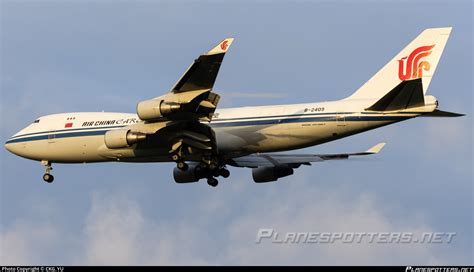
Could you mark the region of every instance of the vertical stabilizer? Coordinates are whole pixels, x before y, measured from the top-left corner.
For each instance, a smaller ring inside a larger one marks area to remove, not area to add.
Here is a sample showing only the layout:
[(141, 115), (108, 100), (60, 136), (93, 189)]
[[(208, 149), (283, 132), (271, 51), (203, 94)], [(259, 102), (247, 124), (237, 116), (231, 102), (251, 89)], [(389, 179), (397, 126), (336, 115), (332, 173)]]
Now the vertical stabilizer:
[(425, 94), (428, 88), (452, 29), (450, 26), (445, 28), (433, 28), (425, 30), (390, 61), (370, 79), (354, 93), (346, 99), (376, 99), (382, 97), (403, 81), (422, 78), (423, 94)]

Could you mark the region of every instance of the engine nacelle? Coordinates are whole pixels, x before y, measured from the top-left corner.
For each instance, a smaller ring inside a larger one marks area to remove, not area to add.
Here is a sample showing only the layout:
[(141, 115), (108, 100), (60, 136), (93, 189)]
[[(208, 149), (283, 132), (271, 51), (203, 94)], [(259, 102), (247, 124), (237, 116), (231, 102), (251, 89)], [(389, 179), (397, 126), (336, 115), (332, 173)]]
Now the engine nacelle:
[(257, 183), (271, 182), (275, 181), (279, 178), (291, 175), (294, 173), (293, 168), (289, 167), (260, 167), (252, 169), (252, 172), (253, 180)]
[(142, 141), (146, 139), (146, 134), (139, 132), (134, 132), (128, 129), (118, 129), (114, 130), (107, 131), (104, 137), (105, 144), (108, 148), (112, 149), (116, 149), (129, 147), (134, 144), (138, 142)]
[(199, 169), (197, 169), (198, 164), (190, 164), (187, 170), (184, 171), (179, 169), (176, 166), (173, 170), (173, 176), (176, 183), (190, 183), (199, 181), (200, 177)]
[(141, 120), (152, 120), (167, 116), (172, 113), (177, 112), (181, 109), (181, 105), (177, 103), (173, 102), (167, 102), (163, 100), (156, 100), (153, 99), (149, 100), (142, 101), (137, 104), (137, 114)]

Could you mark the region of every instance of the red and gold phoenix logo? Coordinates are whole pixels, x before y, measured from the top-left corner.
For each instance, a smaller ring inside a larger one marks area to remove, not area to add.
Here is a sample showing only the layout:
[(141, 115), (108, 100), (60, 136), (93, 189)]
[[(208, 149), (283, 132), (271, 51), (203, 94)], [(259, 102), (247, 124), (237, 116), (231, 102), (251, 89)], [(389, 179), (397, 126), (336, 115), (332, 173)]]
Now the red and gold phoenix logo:
[[(426, 61), (419, 61), (424, 57), (428, 57), (432, 52), (432, 48), (436, 45), (432, 45), (428, 46), (422, 46), (415, 49), (408, 57), (404, 57), (398, 60), (399, 66), (399, 70), (398, 75), (400, 80), (405, 80), (417, 78), (422, 78), (422, 70), (428, 71), (430, 68), (430, 63)], [(406, 58), (407, 60), (405, 64)]]
[(228, 40), (224, 40), (221, 44), (221, 46), (220, 44), (221, 49), (225, 51), (227, 49), (228, 45)]

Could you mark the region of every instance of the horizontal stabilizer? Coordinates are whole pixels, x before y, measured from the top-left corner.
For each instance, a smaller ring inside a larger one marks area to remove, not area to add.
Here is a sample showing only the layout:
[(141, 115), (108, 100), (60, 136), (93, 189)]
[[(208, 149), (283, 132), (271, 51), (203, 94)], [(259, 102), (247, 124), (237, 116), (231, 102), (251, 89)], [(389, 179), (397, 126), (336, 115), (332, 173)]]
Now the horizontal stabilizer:
[(434, 111), (420, 116), (423, 117), (456, 117), (465, 116), (465, 114), (456, 113), (452, 112), (443, 111), (439, 110), (436, 110)]
[(421, 77), (417, 79), (403, 81), (390, 91), (374, 104), (365, 110), (380, 111), (386, 111), (403, 110), (408, 108), (412, 108), (422, 106), (425, 104), (422, 83)]
[(386, 144), (387, 143), (380, 143), (376, 145), (367, 150), (366, 153), (371, 154), (375, 154), (379, 153)]

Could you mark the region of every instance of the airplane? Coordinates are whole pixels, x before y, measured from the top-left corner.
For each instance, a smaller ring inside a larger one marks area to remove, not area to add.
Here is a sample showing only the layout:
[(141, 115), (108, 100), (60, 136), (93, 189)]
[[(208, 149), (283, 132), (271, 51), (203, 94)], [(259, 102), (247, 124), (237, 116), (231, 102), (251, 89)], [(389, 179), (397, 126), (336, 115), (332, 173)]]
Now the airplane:
[(176, 183), (190, 183), (205, 179), (209, 185), (215, 187), (218, 183), (217, 177), (227, 178), (231, 174), (227, 166), (251, 168), (253, 180), (257, 183), (271, 182), (293, 174), (296, 168), (316, 162), (344, 159), (354, 156), (377, 154), (386, 143), (380, 143), (364, 152), (333, 154), (305, 154), (273, 153), (310, 147), (416, 117), (458, 117), (462, 114), (438, 110), (438, 99), (426, 93), (452, 29), (452, 27), (426, 29), (420, 34), (352, 95), (337, 101), (296, 104), (217, 109), (220, 96), (212, 90), (223, 59), (234, 39), (228, 37), (194, 61), (167, 94), (139, 102), (134, 113), (78, 112), (55, 114), (40, 117), (6, 141), (5, 148), (12, 153), (25, 158), (40, 161), (45, 168), (43, 180), (50, 183), (55, 179), (51, 173), (53, 163), (131, 162), (176, 162), (173, 174)]

